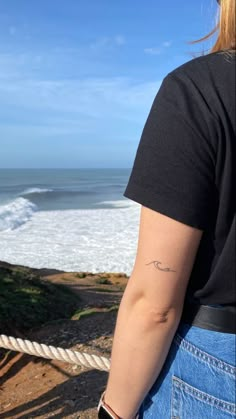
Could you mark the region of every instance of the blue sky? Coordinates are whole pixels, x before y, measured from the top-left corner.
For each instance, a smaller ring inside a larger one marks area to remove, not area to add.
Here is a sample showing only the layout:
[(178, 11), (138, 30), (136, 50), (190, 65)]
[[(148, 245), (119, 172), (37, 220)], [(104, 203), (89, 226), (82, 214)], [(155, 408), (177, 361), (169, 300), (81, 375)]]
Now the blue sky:
[(152, 0), (52, 0), (0, 0), (0, 168), (38, 168), (131, 167), (143, 127), (152, 103), (164, 77), (171, 71), (203, 51), (211, 48), (216, 37), (202, 44), (190, 45), (186, 42), (198, 39), (210, 32), (215, 22), (217, 10), (216, 0), (168, 0), (164, 1)]

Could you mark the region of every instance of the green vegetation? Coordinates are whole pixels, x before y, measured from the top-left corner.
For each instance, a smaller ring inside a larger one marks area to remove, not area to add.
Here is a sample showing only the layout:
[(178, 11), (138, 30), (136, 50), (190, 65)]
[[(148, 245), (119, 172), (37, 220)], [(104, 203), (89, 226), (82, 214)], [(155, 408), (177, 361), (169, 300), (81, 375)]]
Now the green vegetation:
[(86, 278), (87, 274), (83, 272), (75, 274), (75, 277), (80, 279), (85, 278)]
[(103, 284), (112, 285), (112, 280), (111, 282), (108, 278), (104, 277), (100, 277), (96, 279), (95, 278), (95, 283), (98, 284)]
[(5, 333), (10, 329), (15, 328), (22, 331), (37, 327), (49, 321), (64, 318), (70, 318), (79, 306), (79, 297), (64, 285), (58, 284), (53, 284), (45, 280), (41, 280), (39, 276), (35, 274), (28, 268), (14, 267), (10, 268), (0, 267), (0, 325), (1, 333)]
[(73, 320), (78, 320), (82, 318), (83, 317), (91, 316), (91, 315), (103, 312), (110, 312), (117, 311), (119, 307), (119, 305), (114, 305), (114, 306), (107, 308), (94, 308), (82, 310), (77, 310), (73, 316)]

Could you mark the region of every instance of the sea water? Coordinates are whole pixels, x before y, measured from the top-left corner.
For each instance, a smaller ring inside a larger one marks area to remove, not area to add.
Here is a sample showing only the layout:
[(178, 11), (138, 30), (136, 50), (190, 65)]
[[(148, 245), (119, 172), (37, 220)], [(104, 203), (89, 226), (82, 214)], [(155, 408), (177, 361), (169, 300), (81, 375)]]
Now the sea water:
[(140, 205), (122, 196), (130, 176), (130, 169), (0, 169), (0, 260), (37, 268), (53, 268), (67, 271), (118, 272), (131, 273), (135, 257), (137, 245)]

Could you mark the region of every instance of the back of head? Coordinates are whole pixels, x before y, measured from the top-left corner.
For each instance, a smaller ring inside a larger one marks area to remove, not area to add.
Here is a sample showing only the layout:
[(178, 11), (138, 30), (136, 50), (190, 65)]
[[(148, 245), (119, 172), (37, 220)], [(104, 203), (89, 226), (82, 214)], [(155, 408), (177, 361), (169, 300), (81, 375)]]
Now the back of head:
[(220, 6), (218, 18), (218, 22), (214, 29), (210, 33), (204, 37), (196, 41), (190, 42), (192, 44), (204, 41), (211, 37), (214, 33), (218, 31), (218, 35), (217, 40), (214, 45), (210, 52), (211, 53), (222, 51), (227, 54), (234, 55), (236, 50), (236, 0), (217, 0)]

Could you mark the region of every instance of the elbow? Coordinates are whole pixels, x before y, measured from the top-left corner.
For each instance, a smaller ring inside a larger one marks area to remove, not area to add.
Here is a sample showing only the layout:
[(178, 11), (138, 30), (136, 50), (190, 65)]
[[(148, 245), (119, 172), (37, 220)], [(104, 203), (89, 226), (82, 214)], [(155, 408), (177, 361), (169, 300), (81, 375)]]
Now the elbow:
[(133, 292), (128, 289), (126, 289), (121, 302), (121, 309), (125, 314), (125, 318), (130, 315), (138, 320), (148, 328), (154, 328), (158, 325), (168, 326), (176, 325), (180, 320), (182, 312), (182, 306), (178, 304), (167, 301), (156, 301), (152, 298), (147, 297), (145, 293), (141, 290)]
[(153, 323), (156, 324), (161, 324), (166, 323), (169, 321), (170, 315), (170, 310), (164, 310), (154, 308), (150, 308), (150, 311), (148, 312), (148, 316)]
[(180, 318), (180, 311), (177, 312), (175, 308), (171, 307), (164, 307), (153, 305), (146, 301), (141, 301), (137, 304), (137, 308), (140, 317), (141, 317), (148, 328), (155, 328), (158, 326), (171, 326), (175, 325), (179, 322)]
[(159, 325), (167, 325), (172, 324), (174, 320), (175, 322), (176, 316), (176, 312), (172, 309), (174, 308), (167, 308), (155, 307), (150, 306), (152, 307), (147, 307), (146, 316), (146, 318), (149, 324), (153, 324), (154, 326)]

